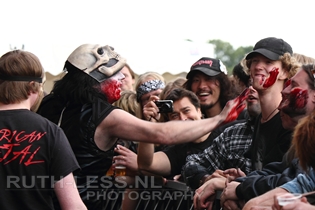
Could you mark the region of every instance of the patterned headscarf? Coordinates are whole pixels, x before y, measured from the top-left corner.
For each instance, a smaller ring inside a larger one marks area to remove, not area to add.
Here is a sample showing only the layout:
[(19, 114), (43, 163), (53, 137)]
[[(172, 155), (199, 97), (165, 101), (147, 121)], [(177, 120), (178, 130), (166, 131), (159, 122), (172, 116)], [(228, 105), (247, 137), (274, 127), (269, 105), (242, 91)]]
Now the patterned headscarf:
[(137, 90), (136, 89), (137, 95), (137, 101), (139, 102), (142, 96), (147, 93), (151, 92), (155, 90), (162, 89), (164, 89), (165, 85), (161, 80), (149, 80), (139, 86)]

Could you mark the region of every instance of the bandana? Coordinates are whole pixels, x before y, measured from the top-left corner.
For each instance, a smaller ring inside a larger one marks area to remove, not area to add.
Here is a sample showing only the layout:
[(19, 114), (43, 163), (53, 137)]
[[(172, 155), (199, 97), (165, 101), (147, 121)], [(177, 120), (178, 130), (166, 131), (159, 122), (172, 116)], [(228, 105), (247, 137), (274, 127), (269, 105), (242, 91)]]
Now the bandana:
[(164, 89), (165, 85), (161, 80), (151, 80), (144, 83), (139, 86), (136, 92), (137, 92), (137, 101), (139, 102), (142, 96), (147, 93), (151, 92), (155, 90), (162, 89)]
[(4, 75), (0, 75), (0, 79), (6, 81), (33, 81), (37, 82), (42, 83), (42, 78), (40, 77), (24, 76), (12, 76)]

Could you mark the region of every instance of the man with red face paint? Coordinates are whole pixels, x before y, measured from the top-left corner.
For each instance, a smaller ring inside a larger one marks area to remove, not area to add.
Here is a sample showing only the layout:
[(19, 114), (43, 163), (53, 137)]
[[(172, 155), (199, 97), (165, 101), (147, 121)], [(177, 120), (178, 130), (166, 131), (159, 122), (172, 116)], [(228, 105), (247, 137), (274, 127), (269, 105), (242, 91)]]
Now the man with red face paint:
[[(246, 55), (246, 65), (253, 82), (253, 86), (259, 95), (261, 108), (261, 114), (256, 120), (254, 131), (252, 144), (249, 150), (244, 156), (249, 157), (252, 161), (252, 170), (260, 170), (268, 163), (282, 160), (283, 156), (290, 147), (292, 135), (292, 130), (283, 127), (278, 107), (282, 99), (281, 92), (284, 87), (284, 83), (295, 74), (300, 66), (292, 56), (293, 52), (291, 47), (288, 43), (281, 39), (273, 37), (269, 37), (260, 40), (255, 45), (252, 52)], [(222, 194), (221, 205), (225, 202), (230, 195), (224, 193)], [(226, 203), (225, 206), (232, 207), (231, 204)]]
[[(104, 204), (104, 189), (109, 188), (112, 182), (111, 177), (106, 177), (105, 173), (111, 167), (116, 143), (119, 138), (124, 140), (155, 143), (160, 144), (177, 144), (190, 142), (203, 136), (218, 126), (227, 119), (231, 110), (235, 109), (239, 113), (245, 107), (241, 105), (245, 99), (234, 101), (230, 101), (220, 114), (212, 118), (195, 121), (173, 121), (165, 123), (154, 123), (142, 120), (112, 105), (120, 96), (122, 81), (125, 77), (120, 71), (125, 65), (125, 59), (115, 52), (112, 47), (89, 44), (85, 44), (80, 46), (71, 53), (65, 64), (65, 69), (66, 73), (63, 78), (56, 82), (51, 93), (44, 98), (39, 108), (38, 113), (57, 124), (62, 128), (67, 136), (81, 168), (82, 169), (74, 172), (81, 197), (84, 202), (89, 209), (102, 209)], [(128, 183), (120, 183), (122, 188)]]
[(254, 129), (253, 141), (250, 149), (246, 155), (252, 159), (252, 166), (253, 170), (260, 170), (265, 165), (270, 162), (281, 161), (283, 156), (290, 146), (292, 131), (284, 128), (281, 123), (280, 112), (279, 114), (278, 107), (282, 99), (281, 92), (287, 79), (292, 77), (296, 72), (299, 66), (292, 56), (292, 47), (286, 42), (284, 40), (272, 37), (268, 37), (257, 42), (252, 52), (249, 53), (246, 57), (246, 64), (253, 82), (253, 86), (259, 95), (261, 108), (261, 114), (256, 121)]
[[(281, 162), (274, 162), (267, 165), (260, 171), (255, 171), (245, 177), (242, 177), (235, 180), (237, 182), (232, 182), (227, 185), (227, 189), (230, 197), (236, 197), (239, 199), (247, 201), (250, 200), (246, 205), (246, 209), (251, 209), (249, 208), (265, 202), (266, 206), (273, 202), (273, 197), (276, 193), (281, 192), (281, 189), (275, 188), (295, 178), (299, 174), (304, 172), (300, 167), (298, 160), (295, 156), (295, 149), (292, 145)], [(309, 65), (303, 65), (296, 75), (286, 82), (285, 87), (282, 92), (282, 100), (279, 106), (280, 114), (283, 127), (292, 130), (294, 130), (300, 119), (311, 113), (315, 108), (315, 95), (314, 76), (313, 74), (314, 68), (313, 64)], [(270, 190), (273, 190), (267, 193), (265, 193)]]
[[(273, 198), (276, 193), (287, 192), (281, 188), (275, 188), (295, 178), (299, 173), (304, 173), (299, 164), (298, 160), (295, 156), (295, 150), (294, 146), (292, 146), (281, 162), (274, 162), (265, 166), (262, 171), (255, 171), (245, 177), (236, 179), (237, 182), (241, 182), (237, 187), (235, 192), (237, 197), (246, 201), (251, 200), (245, 205), (244, 209), (249, 209), (253, 206), (262, 205), (272, 206), (273, 202)], [(293, 131), (300, 119), (312, 113), (315, 109), (315, 81), (313, 71), (315, 70), (313, 64), (303, 65), (296, 75), (294, 76), (287, 82), (285, 87), (282, 92), (282, 100), (279, 106), (280, 114), (283, 126)], [(226, 190), (233, 191), (234, 187), (229, 183)]]

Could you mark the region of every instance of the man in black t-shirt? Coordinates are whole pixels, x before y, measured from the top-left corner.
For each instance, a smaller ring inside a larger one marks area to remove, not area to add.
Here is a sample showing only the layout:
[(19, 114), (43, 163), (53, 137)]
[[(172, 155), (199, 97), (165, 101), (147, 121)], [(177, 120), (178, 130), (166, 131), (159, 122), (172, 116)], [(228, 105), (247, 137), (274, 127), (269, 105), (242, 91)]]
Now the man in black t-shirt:
[[(258, 91), (261, 103), (262, 114), (259, 116), (255, 125), (252, 145), (248, 155), (252, 160), (253, 170), (261, 170), (267, 164), (272, 162), (281, 161), (291, 144), (292, 130), (284, 127), (281, 118), (283, 116), (279, 111), (279, 105), (283, 98), (282, 91), (285, 86), (286, 81), (296, 74), (300, 66), (292, 55), (293, 53), (292, 47), (282, 39), (272, 37), (268, 37), (256, 42), (252, 52), (245, 56), (247, 66), (252, 79), (253, 79), (253, 87)], [(226, 208), (235, 206), (235, 202), (228, 199), (235, 196), (225, 191), (222, 195), (221, 202), (224, 203), (228, 200), (230, 201), (226, 203)], [(231, 182), (229, 186), (233, 185), (233, 189), (240, 183), (236, 182)]]
[(66, 209), (73, 210), (86, 208), (79, 195), (73, 174), (71, 173), (80, 168), (67, 139), (63, 131), (53, 123), (33, 112), (38, 107), (43, 95), (43, 89), (42, 85), (44, 74), (43, 68), (38, 58), (32, 53), (18, 50), (14, 50), (3, 55), (0, 59), (0, 210), (7, 210), (34, 209), (54, 209), (54, 198), (54, 192), (62, 209)]

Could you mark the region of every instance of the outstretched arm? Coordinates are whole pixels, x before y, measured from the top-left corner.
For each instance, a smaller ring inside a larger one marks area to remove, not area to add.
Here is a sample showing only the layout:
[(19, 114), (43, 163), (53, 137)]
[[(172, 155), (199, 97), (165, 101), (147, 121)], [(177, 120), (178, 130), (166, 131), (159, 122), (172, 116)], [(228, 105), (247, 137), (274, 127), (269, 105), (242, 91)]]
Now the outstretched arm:
[[(214, 117), (195, 121), (172, 121), (164, 123), (153, 123), (141, 120), (122, 110), (116, 109), (111, 112), (101, 123), (97, 128), (97, 135), (102, 137), (102, 139), (111, 139), (117, 137), (127, 140), (163, 144), (177, 144), (190, 142), (195, 140), (210, 132), (224, 122), (227, 123), (229, 119), (235, 119), (228, 117), (236, 111), (239, 113), (244, 108), (241, 103), (245, 103), (245, 99), (239, 100), (233, 100), (229, 101), (220, 114)], [(130, 135), (135, 134), (137, 135)]]

